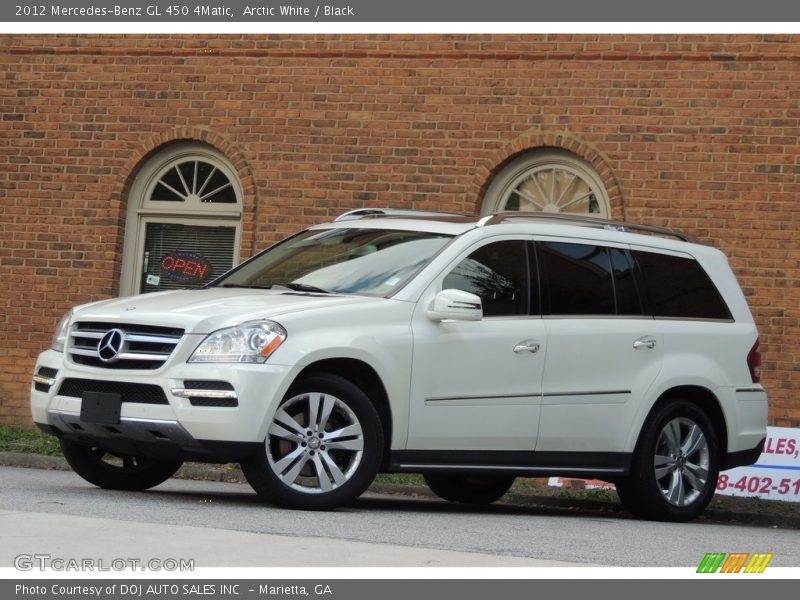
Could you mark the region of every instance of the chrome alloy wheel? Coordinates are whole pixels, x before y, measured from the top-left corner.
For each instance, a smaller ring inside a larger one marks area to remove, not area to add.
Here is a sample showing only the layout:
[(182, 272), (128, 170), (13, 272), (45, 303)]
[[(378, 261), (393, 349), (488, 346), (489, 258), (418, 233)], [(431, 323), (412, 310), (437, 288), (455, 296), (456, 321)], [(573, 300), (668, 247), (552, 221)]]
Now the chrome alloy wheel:
[(364, 432), (361, 424), (353, 411), (341, 400), (333, 395), (322, 393), (303, 393), (289, 399), (278, 408), (268, 431), (266, 442), (266, 454), (270, 467), (278, 479), (291, 489), (310, 494), (330, 492), (346, 483), (356, 471), (362, 458), (364, 446)]
[(683, 507), (688, 506), (697, 499), (706, 488), (708, 483), (709, 461), (709, 445), (701, 427), (691, 419), (684, 417), (679, 417), (668, 422), (662, 430), (656, 443), (654, 458), (654, 468), (656, 481), (663, 496), (672, 506)]

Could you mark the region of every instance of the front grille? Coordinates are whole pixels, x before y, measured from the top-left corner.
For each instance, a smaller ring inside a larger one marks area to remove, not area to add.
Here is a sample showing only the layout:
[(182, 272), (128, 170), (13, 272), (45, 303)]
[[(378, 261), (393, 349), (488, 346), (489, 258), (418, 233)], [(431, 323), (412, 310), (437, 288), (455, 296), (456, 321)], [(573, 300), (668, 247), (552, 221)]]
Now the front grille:
[(96, 322), (77, 322), (71, 332), (68, 351), (73, 361), (79, 364), (109, 369), (156, 369), (162, 366), (170, 356), (183, 334), (184, 329), (132, 324), (123, 324)]
[(62, 383), (59, 389), (58, 395), (81, 398), (84, 392), (110, 393), (119, 394), (122, 402), (149, 404), (168, 404), (167, 396), (159, 385), (73, 378), (67, 378)]

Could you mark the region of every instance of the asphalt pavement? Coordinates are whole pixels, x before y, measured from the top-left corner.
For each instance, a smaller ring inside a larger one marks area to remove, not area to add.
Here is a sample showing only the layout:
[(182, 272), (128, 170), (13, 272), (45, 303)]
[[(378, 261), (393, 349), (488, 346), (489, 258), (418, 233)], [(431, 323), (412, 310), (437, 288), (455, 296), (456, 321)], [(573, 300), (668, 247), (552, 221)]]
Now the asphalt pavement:
[[(724, 508), (708, 507), (699, 520), (718, 523), (739, 524), (776, 528), (800, 529), (800, 505), (795, 511), (785, 503), (777, 501), (754, 502), (743, 499), (729, 498)], [(616, 515), (627, 517), (626, 513), (619, 503), (580, 492), (563, 495), (533, 487), (528, 489), (515, 487), (499, 501), (497, 505), (544, 507), (565, 511), (598, 515)], [(247, 483), (239, 468), (221, 465), (194, 463), (185, 463), (175, 477), (181, 479), (235, 483)], [(57, 470), (71, 470), (63, 458), (23, 453), (0, 452), (0, 466), (5, 466)], [(418, 498), (437, 498), (426, 486), (391, 484), (376, 482), (369, 489), (371, 493)], [(770, 503), (777, 503), (774, 509), (769, 508)]]
[(306, 565), (333, 566), (578, 566), (601, 565), (647, 567), (672, 566), (695, 567), (707, 551), (773, 552), (773, 566), (796, 566), (800, 550), (800, 536), (792, 529), (699, 521), (686, 524), (658, 523), (637, 520), (619, 512), (517, 503), (512, 500), (485, 507), (456, 506), (427, 496), (369, 491), (352, 505), (334, 511), (314, 512), (283, 510), (264, 503), (246, 484), (174, 478), (148, 492), (120, 492), (98, 489), (67, 471), (21, 468), (0, 468), (0, 526), (4, 530), (1, 559), (7, 566), (13, 552), (75, 552), (80, 556), (142, 556), (191, 556), (202, 566)]

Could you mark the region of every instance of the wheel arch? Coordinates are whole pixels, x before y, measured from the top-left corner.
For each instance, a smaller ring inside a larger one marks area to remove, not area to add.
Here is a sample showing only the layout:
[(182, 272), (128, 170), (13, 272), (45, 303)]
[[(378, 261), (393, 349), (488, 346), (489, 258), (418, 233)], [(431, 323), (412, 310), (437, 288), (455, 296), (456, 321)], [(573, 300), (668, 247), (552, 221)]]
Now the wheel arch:
[(719, 400), (713, 392), (705, 387), (697, 385), (682, 385), (669, 388), (663, 392), (653, 404), (641, 424), (634, 449), (634, 453), (638, 452), (642, 439), (642, 434), (646, 425), (660, 408), (671, 400), (679, 399), (694, 403), (707, 414), (713, 425), (718, 438), (721, 453), (720, 460), (723, 460), (727, 453), (728, 441), (727, 423)]
[(318, 360), (304, 367), (296, 377), (292, 384), (306, 377), (319, 374), (329, 374), (343, 377), (361, 389), (371, 401), (379, 416), (384, 435), (384, 444), (381, 469), (385, 469), (388, 463), (392, 437), (392, 414), (387, 391), (385, 385), (375, 369), (367, 363), (361, 360), (353, 358), (330, 358)]

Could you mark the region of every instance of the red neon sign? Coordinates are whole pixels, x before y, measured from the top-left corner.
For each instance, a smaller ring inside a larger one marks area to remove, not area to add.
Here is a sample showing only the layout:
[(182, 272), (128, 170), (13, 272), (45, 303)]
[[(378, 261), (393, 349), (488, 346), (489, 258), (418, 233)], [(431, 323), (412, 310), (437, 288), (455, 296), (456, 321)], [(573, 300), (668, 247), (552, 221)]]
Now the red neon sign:
[(160, 267), (163, 275), (172, 280), (182, 282), (193, 282), (198, 283), (204, 281), (210, 276), (212, 269), (208, 260), (196, 253), (183, 251), (174, 251), (163, 256), (160, 263)]

